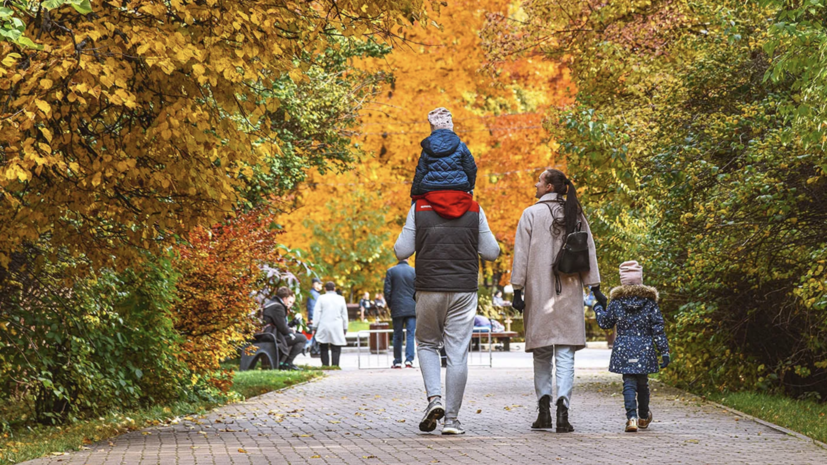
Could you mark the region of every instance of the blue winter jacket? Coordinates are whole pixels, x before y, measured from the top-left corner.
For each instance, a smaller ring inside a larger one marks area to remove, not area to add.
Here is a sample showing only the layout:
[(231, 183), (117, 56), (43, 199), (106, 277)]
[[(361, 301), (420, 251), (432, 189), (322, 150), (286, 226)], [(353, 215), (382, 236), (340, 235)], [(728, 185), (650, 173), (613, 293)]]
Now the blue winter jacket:
[(309, 293), (310, 295), (306, 302), (307, 315), (308, 321), (313, 321), (314, 314), (314, 310), (317, 300), (320, 296), (319, 292), (312, 288), (311, 288)]
[(657, 303), (658, 293), (655, 288), (641, 285), (627, 285), (611, 289), (608, 310), (597, 303), (594, 308), (599, 326), (604, 329), (610, 329), (616, 325), (616, 336), (611, 357), (609, 371), (621, 374), (640, 374), (657, 373), (659, 369), (657, 353), (669, 354), (668, 342), (664, 330), (664, 320)]
[(444, 190), (472, 191), (475, 186), (477, 167), (474, 159), (467, 147), (454, 132), (448, 129), (440, 129), (432, 132), (432, 134), (421, 142), (422, 151), (416, 171), (411, 191), (411, 196), (420, 195), (433, 191)]
[(384, 296), (390, 309), (392, 318), (409, 317), (416, 316), (416, 303), (414, 299), (415, 289), (414, 285), (416, 276), (415, 269), (406, 263), (399, 263), (387, 271), (384, 287)]

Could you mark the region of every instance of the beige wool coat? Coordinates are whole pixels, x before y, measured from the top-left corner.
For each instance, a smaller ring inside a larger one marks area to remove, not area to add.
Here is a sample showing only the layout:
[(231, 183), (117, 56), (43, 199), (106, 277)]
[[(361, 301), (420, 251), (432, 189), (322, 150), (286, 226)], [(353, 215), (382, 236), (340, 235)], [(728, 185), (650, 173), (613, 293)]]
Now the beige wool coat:
[[(583, 286), (598, 285), (600, 281), (594, 242), (585, 216), (581, 216), (581, 230), (588, 233), (590, 271), (576, 275), (560, 275), (562, 290), (560, 295), (556, 294), (552, 265), (564, 239), (566, 229), (562, 226), (558, 234), (552, 232), (552, 214), (558, 218), (563, 218), (563, 207), (557, 200), (559, 196), (555, 193), (545, 194), (536, 204), (524, 209), (516, 233), (511, 282), (514, 289), (524, 289), (524, 298), (526, 305), (524, 316), (526, 351), (530, 352), (537, 348), (555, 345), (567, 345), (579, 350), (586, 346), (586, 339)], [(546, 205), (551, 205), (551, 213)]]

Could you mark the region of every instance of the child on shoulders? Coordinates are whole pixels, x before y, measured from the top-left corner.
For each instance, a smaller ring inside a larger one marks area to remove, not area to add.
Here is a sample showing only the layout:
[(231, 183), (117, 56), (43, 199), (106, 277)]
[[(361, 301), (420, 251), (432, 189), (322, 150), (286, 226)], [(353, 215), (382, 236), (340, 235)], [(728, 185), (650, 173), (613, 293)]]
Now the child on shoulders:
[[(664, 330), (664, 320), (658, 305), (658, 293), (655, 288), (642, 285), (642, 267), (635, 261), (627, 261), (620, 265), (620, 276), (621, 286), (613, 289), (610, 293), (611, 303), (605, 309), (605, 302), (598, 302), (594, 307), (599, 326), (604, 329), (610, 329), (616, 326), (617, 335), (612, 352), (609, 371), (623, 375), (623, 393), (627, 419), (625, 432), (633, 432), (648, 428), (653, 418), (649, 405), (650, 393), (648, 383), (648, 375), (668, 366), (670, 359), (668, 342)], [(656, 351), (661, 354), (662, 364), (658, 364)]]
[(414, 201), (425, 196), (428, 192), (449, 190), (471, 193), (475, 186), (477, 169), (475, 161), (470, 151), (453, 130), (452, 116), (449, 110), (441, 107), (429, 112), (428, 117), (432, 133), (421, 142), (422, 150), (416, 170), (411, 190), (411, 196)]

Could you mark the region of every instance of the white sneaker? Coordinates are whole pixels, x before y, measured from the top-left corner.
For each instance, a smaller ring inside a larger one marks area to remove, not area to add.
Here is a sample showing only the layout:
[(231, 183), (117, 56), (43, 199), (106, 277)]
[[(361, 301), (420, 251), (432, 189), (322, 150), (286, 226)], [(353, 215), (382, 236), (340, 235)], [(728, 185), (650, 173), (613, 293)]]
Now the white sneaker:
[(465, 430), (462, 427), (461, 423), (456, 419), (452, 420), (446, 420), (442, 430), (442, 435), (460, 435), (465, 434)]

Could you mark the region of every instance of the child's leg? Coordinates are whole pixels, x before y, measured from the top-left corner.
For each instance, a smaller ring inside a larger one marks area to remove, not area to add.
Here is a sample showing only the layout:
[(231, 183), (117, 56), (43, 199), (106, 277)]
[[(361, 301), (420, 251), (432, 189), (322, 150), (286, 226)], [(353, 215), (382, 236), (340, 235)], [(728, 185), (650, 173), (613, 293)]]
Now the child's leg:
[(648, 374), (642, 374), (638, 375), (637, 384), (637, 395), (639, 406), (639, 418), (648, 418), (650, 394), (648, 383)]
[(633, 418), (637, 418), (637, 406), (636, 397), (638, 384), (637, 375), (629, 374), (624, 374), (623, 379), (624, 385), (623, 389), (624, 401), (626, 411), (627, 419)]

